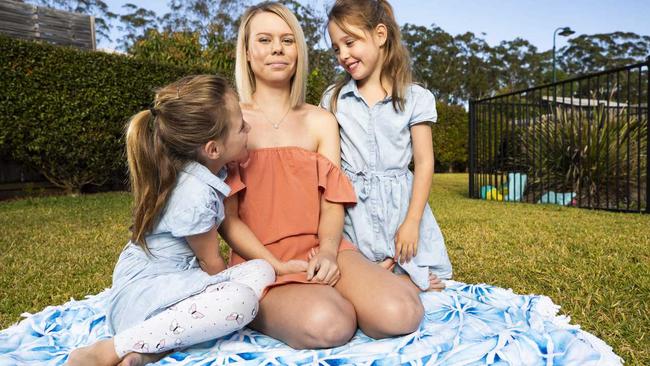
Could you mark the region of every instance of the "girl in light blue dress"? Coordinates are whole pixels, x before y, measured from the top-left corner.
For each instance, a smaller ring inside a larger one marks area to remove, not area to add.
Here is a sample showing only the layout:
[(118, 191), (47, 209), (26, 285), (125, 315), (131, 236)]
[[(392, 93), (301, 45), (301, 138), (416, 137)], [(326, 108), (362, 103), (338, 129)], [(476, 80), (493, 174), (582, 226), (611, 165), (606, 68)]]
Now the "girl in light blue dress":
[[(401, 42), (400, 32), (389, 3), (384, 0), (338, 0), (328, 14), (328, 31), (338, 62), (346, 72), (345, 77), (325, 92), (320, 105), (335, 114), (340, 126), (342, 167), (352, 181), (358, 196), (357, 205), (346, 209), (344, 232), (347, 239), (356, 244), (364, 255), (399, 274), (406, 274), (422, 290), (434, 290), (445, 288), (440, 279), (451, 279), (452, 269), (440, 229), (427, 202), (432, 181), (434, 161), (430, 123), (437, 122), (435, 100), (431, 92), (411, 82), (411, 72), (408, 52)], [(413, 175), (407, 167), (413, 158), (415, 167)]]
[(264, 260), (254, 260), (228, 269), (220, 255), (217, 228), (224, 219), (224, 199), (231, 190), (224, 182), (226, 175), (225, 163), (244, 159), (247, 155), (247, 135), (250, 127), (243, 119), (236, 94), (224, 79), (209, 74), (184, 78), (158, 91), (152, 108), (137, 114), (130, 120), (126, 134), (127, 156), (134, 201), (132, 234), (115, 267), (107, 312), (107, 323), (114, 336), (73, 351), (67, 360), (67, 365), (88, 365), (145, 364), (143, 360), (160, 358), (167, 351), (217, 338), (242, 328), (255, 318), (262, 290), (276, 279), (273, 267)]

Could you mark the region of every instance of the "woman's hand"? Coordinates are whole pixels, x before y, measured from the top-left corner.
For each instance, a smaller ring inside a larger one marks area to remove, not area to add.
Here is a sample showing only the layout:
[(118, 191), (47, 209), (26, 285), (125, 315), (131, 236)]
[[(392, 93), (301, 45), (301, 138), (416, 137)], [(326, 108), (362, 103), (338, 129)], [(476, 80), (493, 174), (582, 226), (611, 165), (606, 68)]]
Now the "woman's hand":
[(398, 229), (395, 238), (395, 255), (394, 260), (400, 264), (407, 263), (417, 254), (417, 248), (419, 236), (419, 221), (407, 218)]
[(306, 272), (308, 268), (308, 262), (303, 260), (291, 260), (283, 262), (279, 261), (273, 265), (277, 275), (279, 276), (293, 273)]
[(326, 284), (334, 287), (340, 278), (340, 273), (337, 262), (336, 254), (314, 248), (310, 252), (308, 257), (309, 259), (309, 265), (307, 271), (307, 280)]

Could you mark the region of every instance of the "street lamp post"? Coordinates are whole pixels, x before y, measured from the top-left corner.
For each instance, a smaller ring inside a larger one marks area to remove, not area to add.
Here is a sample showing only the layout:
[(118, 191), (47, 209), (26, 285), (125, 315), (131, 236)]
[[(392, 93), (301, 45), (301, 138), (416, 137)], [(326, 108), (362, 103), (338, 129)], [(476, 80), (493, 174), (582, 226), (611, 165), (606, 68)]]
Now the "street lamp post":
[(558, 34), (561, 36), (567, 36), (571, 35), (575, 33), (570, 27), (559, 27), (554, 31), (553, 35), (553, 39), (552, 60), (553, 65), (552, 74), (552, 82), (555, 83), (556, 81), (556, 36), (558, 31), (562, 31)]

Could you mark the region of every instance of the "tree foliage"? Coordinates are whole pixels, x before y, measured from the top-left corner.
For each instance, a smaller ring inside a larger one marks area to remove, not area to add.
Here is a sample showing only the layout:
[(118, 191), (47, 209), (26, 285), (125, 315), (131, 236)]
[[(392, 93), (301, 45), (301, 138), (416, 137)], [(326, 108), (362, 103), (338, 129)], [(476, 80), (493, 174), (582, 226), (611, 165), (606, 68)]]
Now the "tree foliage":
[(448, 172), (455, 171), (465, 171), (467, 168), (468, 150), (467, 152), (468, 128), (468, 114), (460, 105), (451, 105), (440, 102), (437, 103), (438, 121), (432, 127), (433, 142), (436, 165), (436, 171)]
[[(496, 45), (489, 45), (482, 35), (469, 32), (453, 35), (434, 24), (427, 26), (406, 23), (401, 29), (404, 42), (411, 54), (415, 80), (434, 93), (439, 101), (440, 121), (434, 128), (434, 141), (439, 168), (466, 169), (466, 115), (461, 107), (448, 109), (447, 105), (465, 105), (470, 100), (488, 97), (552, 82), (552, 50), (540, 50), (525, 39), (506, 40)], [(230, 77), (234, 75), (236, 40), (241, 17), (247, 7), (259, 1), (252, 0), (168, 0), (169, 12), (162, 14), (131, 4), (123, 5), (121, 14), (111, 13), (103, 0), (31, 0), (38, 4), (71, 11), (84, 12), (95, 16), (99, 38), (107, 40), (110, 29), (115, 26), (123, 34), (117, 41), (119, 48), (137, 60), (163, 63), (184, 67), (197, 67)], [(557, 51), (557, 74), (559, 80), (578, 75), (643, 61), (650, 55), (650, 37), (628, 32), (615, 32), (607, 34), (578, 35), (568, 39), (568, 44)], [(279, 0), (295, 14), (302, 26), (309, 49), (308, 103), (317, 104), (323, 91), (334, 81), (340, 71), (337, 67), (333, 52), (325, 44), (325, 14), (302, 0)]]
[[(101, 0), (31, 0), (40, 5), (96, 15), (99, 38), (108, 39), (108, 33), (115, 25), (122, 35), (117, 41), (119, 48), (137, 58), (164, 61), (182, 66), (199, 65), (220, 70), (229, 70), (233, 66), (235, 45), (240, 19), (245, 9), (258, 1), (248, 0), (168, 0), (169, 13), (159, 15), (152, 11), (132, 4), (122, 6), (123, 14), (115, 14), (109, 11), (105, 2)], [(469, 32), (453, 35), (434, 24), (427, 26), (408, 24), (402, 26), (403, 39), (411, 53), (416, 80), (435, 93), (439, 100), (453, 104), (463, 104), (468, 101), (550, 82), (552, 73), (552, 50), (542, 51), (523, 38), (503, 41), (496, 45), (490, 45), (479, 35)], [(557, 73), (560, 79), (642, 61), (650, 54), (650, 37), (628, 32), (614, 32), (609, 34), (580, 35), (569, 39), (568, 44), (557, 51)], [(324, 44), (325, 15), (306, 1), (294, 0), (280, 0), (296, 15), (302, 26), (309, 47), (310, 67), (310, 81), (327, 86), (336, 77), (336, 65), (333, 55)], [(310, 102), (318, 99), (312, 96)]]
[(613, 33), (589, 35), (584, 34), (568, 40), (568, 45), (561, 49), (559, 58), (561, 67), (565, 73), (570, 75), (585, 74), (623, 66), (641, 61), (650, 56), (650, 36), (643, 36), (628, 32), (613, 32)]
[(144, 8), (138, 7), (130, 2), (122, 6), (127, 12), (119, 16), (118, 18), (120, 22), (117, 26), (117, 28), (123, 35), (117, 41), (118, 47), (127, 50), (130, 45), (135, 44), (138, 39), (146, 35), (150, 30), (155, 29), (155, 25), (158, 21), (158, 19), (155, 12)]

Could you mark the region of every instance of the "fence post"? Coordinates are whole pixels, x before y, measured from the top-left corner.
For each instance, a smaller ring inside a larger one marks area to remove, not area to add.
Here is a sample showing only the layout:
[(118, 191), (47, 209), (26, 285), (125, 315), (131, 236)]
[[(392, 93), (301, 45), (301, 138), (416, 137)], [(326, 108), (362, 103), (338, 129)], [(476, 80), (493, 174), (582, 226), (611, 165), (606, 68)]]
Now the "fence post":
[(468, 185), (469, 193), (469, 197), (474, 199), (474, 189), (475, 157), (475, 134), (474, 130), (475, 122), (475, 105), (473, 100), (470, 100), (469, 105), (468, 137), (469, 159), (468, 165), (469, 175), (469, 187)]
[[(645, 212), (650, 214), (650, 55), (646, 59), (646, 71), (647, 77), (646, 84), (646, 208)], [(639, 77), (641, 77), (641, 73), (640, 71)]]

